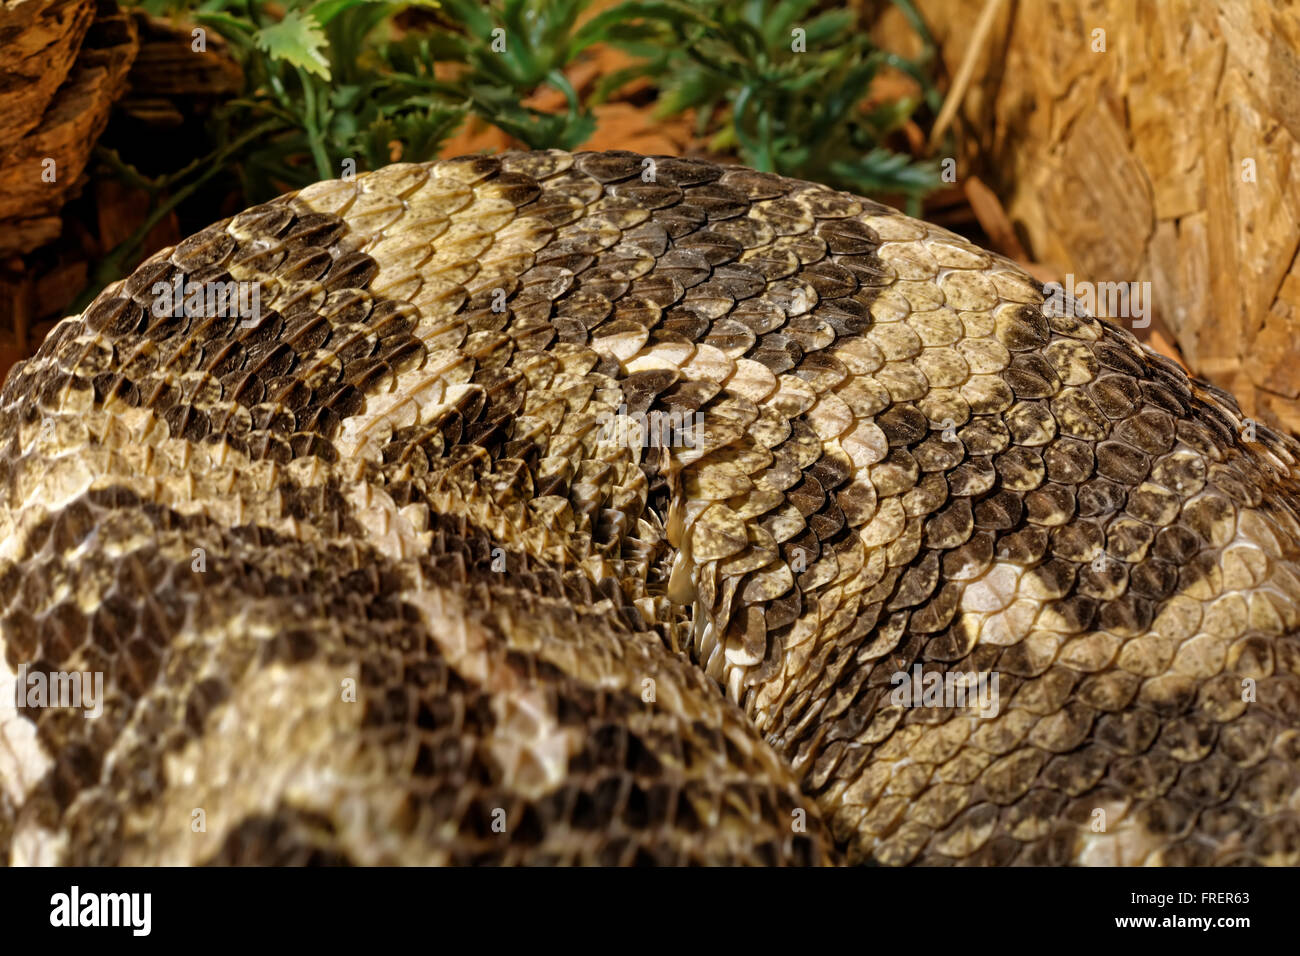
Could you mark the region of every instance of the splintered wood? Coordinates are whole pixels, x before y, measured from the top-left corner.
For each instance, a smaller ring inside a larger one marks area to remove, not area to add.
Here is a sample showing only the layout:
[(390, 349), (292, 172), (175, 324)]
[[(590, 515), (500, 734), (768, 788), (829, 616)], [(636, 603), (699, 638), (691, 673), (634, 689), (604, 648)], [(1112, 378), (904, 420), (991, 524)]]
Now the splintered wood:
[(0, 36), (7, 37), (0, 59), (4, 105), (0, 113), (0, 253), (24, 252), (56, 237), (60, 232), (59, 209), (79, 185), (93, 146), (106, 125), (113, 102), (125, 88), (127, 74), (137, 50), (136, 30), (129, 17), (108, 7), (96, 16), (95, 4), (51, 0), (7, 0), (0, 9)]
[[(1212, 4), (1189, 0), (1038, 0), (1002, 5), (958, 110), (959, 176), (978, 174), (1000, 195), (1030, 255), (1083, 282), (1149, 282), (1155, 319), (1171, 331), (1190, 370), (1233, 391), (1250, 417), (1300, 433), (1300, 179), (1300, 9), (1263, 0), (1227, 0)], [(971, 32), (983, 4), (965, 0), (916, 0), (940, 47), (948, 76), (956, 75), (969, 51)], [(897, 11), (889, 10), (876, 27), (880, 41), (909, 53), (916, 40)]]

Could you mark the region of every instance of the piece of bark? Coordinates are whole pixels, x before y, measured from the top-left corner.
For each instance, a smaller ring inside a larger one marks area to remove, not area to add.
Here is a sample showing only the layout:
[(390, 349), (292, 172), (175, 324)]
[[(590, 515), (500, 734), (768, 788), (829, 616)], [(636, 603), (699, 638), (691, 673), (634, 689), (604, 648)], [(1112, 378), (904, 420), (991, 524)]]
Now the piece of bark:
[[(1083, 280), (1149, 282), (1155, 311), (1153, 329), (1165, 325), (1191, 371), (1234, 392), (1248, 416), (1300, 433), (1300, 180), (1293, 173), (1300, 165), (1300, 7), (1261, 0), (1133, 2), (1129, 0), (1037, 0), (1004, 5), (957, 116), (959, 178), (977, 173), (997, 193), (1029, 254)], [(916, 0), (916, 6), (937, 39), (946, 73), (953, 76), (966, 56), (974, 10), (969, 0)], [(898, 10), (887, 7), (872, 30), (878, 42), (907, 56), (917, 52), (915, 35)]]
[(969, 175), (963, 181), (965, 194), (979, 223), (989, 238), (994, 251), (1019, 261), (1028, 261), (1029, 258), (1015, 233), (1014, 226), (994, 192), (977, 176)]
[(23, 252), (40, 247), (57, 239), (62, 230), (62, 220), (55, 216), (27, 219), (15, 219), (0, 221), (0, 256)]
[(134, 24), (126, 15), (101, 16), (87, 36), (71, 72), (50, 103), (39, 125), (15, 145), (7, 161), (0, 165), (0, 220), (44, 218), (56, 215), (84, 172), (94, 145), (105, 126), (114, 101), (122, 92), (137, 46)]
[(0, 165), (24, 136), (38, 125), (56, 91), (64, 81), (95, 15), (95, 0), (5, 0), (0, 5)]
[(126, 109), (139, 99), (210, 97), (216, 99), (235, 95), (243, 89), (243, 72), (230, 54), (227, 42), (212, 30), (205, 30), (203, 37), (204, 50), (195, 50), (194, 24), (173, 24), (150, 17), (139, 11), (133, 11), (133, 18), (139, 37), (139, 51), (130, 74), (131, 89), (122, 105)]

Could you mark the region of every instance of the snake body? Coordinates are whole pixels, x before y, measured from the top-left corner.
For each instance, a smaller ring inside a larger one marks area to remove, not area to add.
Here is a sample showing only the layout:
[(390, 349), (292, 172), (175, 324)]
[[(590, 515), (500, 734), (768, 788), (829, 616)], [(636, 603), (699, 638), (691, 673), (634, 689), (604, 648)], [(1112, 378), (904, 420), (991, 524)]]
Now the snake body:
[[(322, 182), (216, 224), (153, 257), (52, 331), (35, 356), (10, 372), (0, 403), (0, 861), (47, 864), (353, 863), (368, 864), (596, 863), (1187, 864), (1300, 863), (1300, 443), (1245, 419), (1233, 398), (1145, 348), (1128, 332), (1057, 304), (1019, 267), (939, 228), (826, 186), (692, 159), (546, 151), (395, 165), (346, 181)], [(157, 303), (160, 286), (255, 283), (258, 320)], [(31, 674), (102, 674), (102, 714), (30, 701)], [(900, 677), (930, 674), (946, 693), (899, 701)], [(977, 705), (973, 687), (996, 677), (996, 700)]]

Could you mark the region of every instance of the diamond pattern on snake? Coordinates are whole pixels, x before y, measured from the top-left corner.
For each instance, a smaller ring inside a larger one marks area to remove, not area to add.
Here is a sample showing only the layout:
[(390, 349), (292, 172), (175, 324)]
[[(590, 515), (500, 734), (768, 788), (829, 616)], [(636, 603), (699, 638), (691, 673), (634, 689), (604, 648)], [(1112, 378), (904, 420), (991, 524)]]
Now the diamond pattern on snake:
[[(1059, 304), (1015, 264), (877, 203), (807, 182), (692, 159), (549, 151), (390, 166), (349, 181), (322, 182), (216, 224), (153, 257), (59, 325), (0, 391), (0, 859), (35, 864), (1292, 864), (1300, 863), (1300, 444), (1244, 419), (1234, 399), (1141, 346), (1130, 333)], [(256, 320), (158, 293), (217, 284), (256, 288)], [(101, 676), (97, 717), (58, 695)]]

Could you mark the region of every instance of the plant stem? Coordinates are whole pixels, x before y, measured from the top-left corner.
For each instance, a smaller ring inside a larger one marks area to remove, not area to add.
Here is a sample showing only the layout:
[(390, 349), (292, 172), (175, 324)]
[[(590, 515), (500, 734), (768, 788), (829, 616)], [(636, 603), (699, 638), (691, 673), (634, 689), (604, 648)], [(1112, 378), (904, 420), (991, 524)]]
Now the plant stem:
[(302, 88), (306, 107), (306, 115), (304, 119), (308, 142), (317, 167), (318, 177), (323, 180), (330, 179), (332, 171), (331, 164), (324, 147), (322, 133), (318, 126), (318, 107), (316, 89), (303, 69), (296, 68)]

